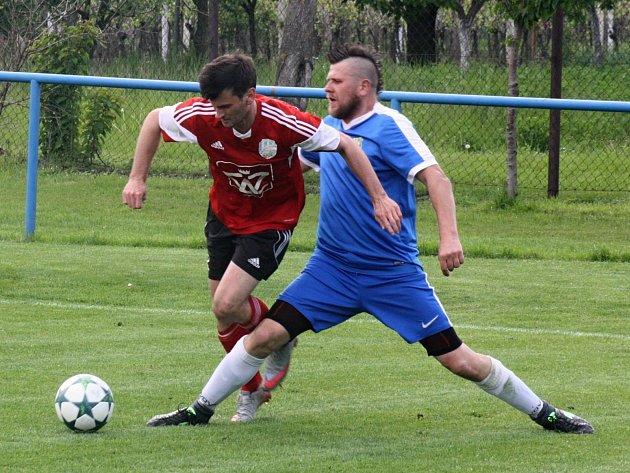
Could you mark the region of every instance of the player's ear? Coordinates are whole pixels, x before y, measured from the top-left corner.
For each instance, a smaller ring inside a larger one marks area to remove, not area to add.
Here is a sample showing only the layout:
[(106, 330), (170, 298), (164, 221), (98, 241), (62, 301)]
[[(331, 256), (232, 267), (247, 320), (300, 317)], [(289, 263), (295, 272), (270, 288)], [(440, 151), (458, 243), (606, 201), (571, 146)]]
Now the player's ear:
[(255, 99), (256, 95), (256, 89), (252, 87), (246, 92), (245, 97), (247, 101), (248, 104), (252, 103)]
[(366, 95), (371, 91), (373, 86), (370, 80), (366, 78), (365, 78), (360, 81), (359, 88), (360, 93)]

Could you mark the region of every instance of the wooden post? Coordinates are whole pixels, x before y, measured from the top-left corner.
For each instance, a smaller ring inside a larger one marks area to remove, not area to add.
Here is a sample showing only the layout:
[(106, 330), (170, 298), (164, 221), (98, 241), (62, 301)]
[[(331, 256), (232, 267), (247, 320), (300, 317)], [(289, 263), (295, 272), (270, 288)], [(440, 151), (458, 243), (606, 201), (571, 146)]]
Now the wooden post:
[[(550, 112), (549, 139), (548, 181), (547, 193), (549, 197), (557, 197), (559, 193), (560, 148), (560, 134), (561, 110), (553, 108)], [(552, 42), (551, 65), (551, 83), (550, 98), (561, 98), (562, 74), (563, 24), (563, 11), (560, 6), (554, 13), (552, 19)]]

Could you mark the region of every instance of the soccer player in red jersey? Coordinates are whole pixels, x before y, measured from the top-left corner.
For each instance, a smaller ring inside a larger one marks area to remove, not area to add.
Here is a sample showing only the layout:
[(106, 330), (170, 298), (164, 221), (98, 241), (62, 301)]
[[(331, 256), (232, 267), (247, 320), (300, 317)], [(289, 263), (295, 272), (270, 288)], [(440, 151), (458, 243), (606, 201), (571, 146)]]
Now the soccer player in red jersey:
[[(219, 338), (226, 351), (230, 351), (239, 339), (253, 330), (268, 311), (266, 305), (252, 294), (258, 283), (273, 274), (283, 258), (305, 202), (304, 185), (297, 147), (309, 151), (338, 151), (369, 193), (374, 210), (374, 217), (382, 228), (393, 234), (399, 231), (402, 216), (398, 205), (388, 197), (363, 151), (354, 141), (316, 117), (282, 101), (256, 94), (256, 70), (250, 57), (239, 54), (222, 56), (204, 66), (199, 77), (201, 96), (151, 111), (146, 117), (139, 135), (129, 179), (123, 191), (123, 202), (131, 208), (141, 208), (146, 197), (146, 182), (152, 160), (162, 137), (165, 142), (186, 142), (198, 144), (207, 154), (213, 181), (209, 194), (209, 204), (205, 232), (207, 240), (209, 285)], [(259, 405), (270, 398), (270, 393), (286, 375), (294, 340), (267, 358), (264, 381), (259, 372), (239, 391), (237, 411), (232, 420), (236, 422), (254, 420)]]

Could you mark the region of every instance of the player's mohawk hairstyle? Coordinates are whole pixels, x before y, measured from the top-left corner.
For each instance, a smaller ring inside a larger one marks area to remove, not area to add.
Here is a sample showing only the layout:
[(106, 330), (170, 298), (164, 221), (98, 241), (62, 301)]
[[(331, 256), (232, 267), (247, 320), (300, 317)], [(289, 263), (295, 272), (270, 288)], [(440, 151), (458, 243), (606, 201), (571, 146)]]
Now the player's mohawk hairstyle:
[(361, 58), (369, 60), (373, 64), (376, 75), (376, 82), (375, 86), (378, 94), (382, 91), (384, 86), (382, 76), (382, 64), (380, 58), (377, 53), (373, 50), (357, 44), (343, 44), (345, 45), (333, 49), (328, 52), (327, 57), (330, 64), (335, 64), (349, 58)]

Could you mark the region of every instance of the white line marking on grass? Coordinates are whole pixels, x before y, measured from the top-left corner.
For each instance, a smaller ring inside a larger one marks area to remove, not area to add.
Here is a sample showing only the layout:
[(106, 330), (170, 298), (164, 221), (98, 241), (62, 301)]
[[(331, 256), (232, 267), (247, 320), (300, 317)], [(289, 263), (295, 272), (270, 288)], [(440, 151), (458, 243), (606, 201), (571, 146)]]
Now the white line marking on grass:
[[(592, 332), (583, 332), (562, 330), (540, 329), (534, 329), (514, 327), (497, 327), (460, 324), (454, 324), (454, 329), (459, 329), (457, 328), (485, 331), (493, 331), (507, 333), (543, 334), (546, 335), (556, 335), (572, 337), (590, 337), (612, 339), (618, 339), (628, 341), (630, 341), (630, 335)], [(356, 323), (372, 323), (379, 322), (374, 318), (350, 319)]]
[(604, 333), (588, 332), (579, 332), (560, 330), (538, 329), (532, 329), (513, 327), (485, 327), (473, 325), (466, 325), (462, 324), (455, 327), (456, 328), (460, 327), (460, 328), (476, 330), (502, 332), (534, 334), (557, 335), (575, 337), (595, 337), (613, 339), (618, 339), (630, 341), (630, 335)]
[[(173, 314), (188, 315), (198, 315), (205, 316), (210, 314), (210, 312), (191, 310), (174, 309), (152, 308), (142, 308), (122, 306), (110, 306), (68, 303), (49, 301), (25, 300), (12, 300), (0, 299), (0, 305), (25, 305), (66, 309), (87, 310), (95, 310), (116, 313), (124, 312), (133, 313)], [(535, 329), (512, 327), (496, 327), (460, 324), (456, 324), (455, 329), (460, 328), (474, 330), (502, 332), (503, 333), (515, 333), (534, 334), (555, 335), (573, 337), (588, 337), (625, 340), (630, 342), (630, 335), (605, 333), (542, 329)], [(374, 323), (379, 322), (373, 318), (363, 318), (361, 319), (351, 319), (350, 321), (356, 323)]]
[(110, 306), (94, 305), (70, 303), (64, 303), (49, 301), (23, 300), (8, 300), (0, 299), (0, 305), (25, 305), (65, 309), (88, 310), (94, 310), (120, 313), (120, 312), (143, 313), (192, 315), (209, 315), (209, 312), (191, 310), (152, 308), (141, 308), (122, 306)]

